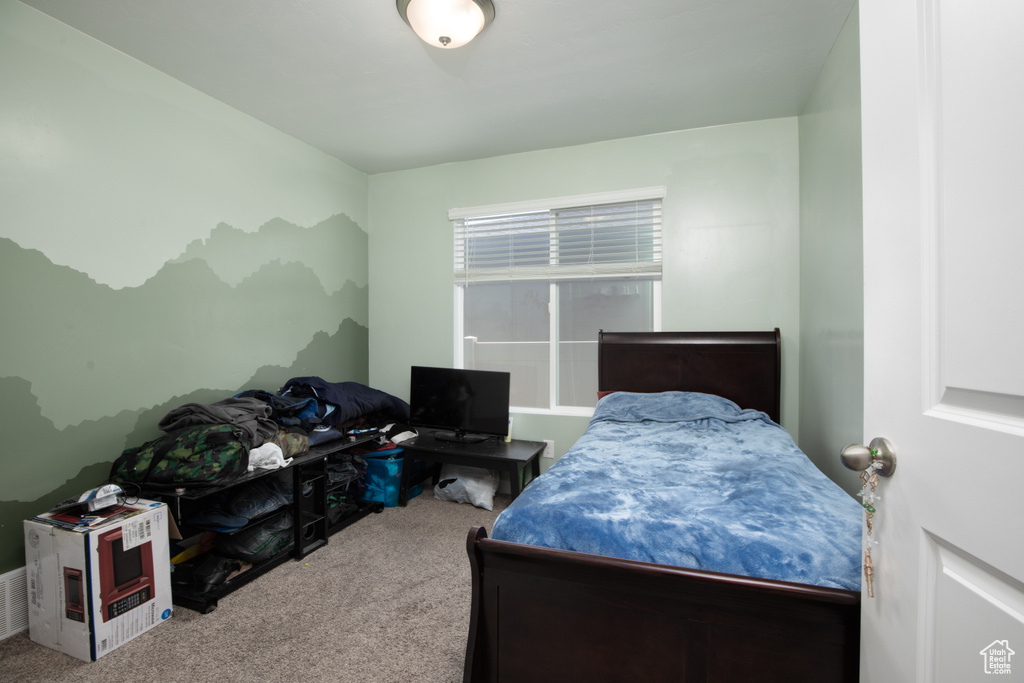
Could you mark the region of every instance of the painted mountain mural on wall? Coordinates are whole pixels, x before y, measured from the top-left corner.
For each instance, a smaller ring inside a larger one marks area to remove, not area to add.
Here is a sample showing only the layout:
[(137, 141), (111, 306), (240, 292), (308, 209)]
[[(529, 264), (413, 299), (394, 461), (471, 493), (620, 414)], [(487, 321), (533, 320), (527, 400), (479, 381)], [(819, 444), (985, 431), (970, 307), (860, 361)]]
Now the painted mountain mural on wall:
[(5, 435), (5, 447), (0, 462), (4, 475), (0, 480), (0, 566), (8, 570), (24, 564), (21, 521), (48, 509), (55, 503), (103, 483), (108, 476), (111, 463), (126, 448), (142, 444), (163, 434), (156, 425), (171, 409), (189, 402), (210, 403), (247, 389), (277, 390), (291, 377), (313, 376), (366, 383), (367, 329), (351, 320), (345, 320), (333, 334), (317, 333), (289, 366), (263, 366), (243, 384), (226, 390), (199, 388), (185, 395), (171, 397), (158, 405), (137, 409), (59, 429), (42, 414), (29, 381), (15, 377), (0, 378), (0, 429)]
[(113, 289), (70, 267), (55, 265), (44, 254), (0, 237), (0, 387), (0, 422), (6, 441), (0, 459), (0, 572), (23, 564), (20, 520), (49, 508), (54, 503), (105, 481), (110, 463), (125, 449), (160, 435), (156, 424), (169, 409), (190, 401), (212, 402), (251, 387), (276, 391), (291, 377), (313, 375), (332, 381), (368, 381), (367, 235), (347, 217), (337, 216), (308, 229), (275, 218), (254, 234), (219, 225), (207, 240), (188, 245), (183, 253), (139, 286)]
[[(346, 317), (365, 327), (368, 323), (365, 233), (353, 226), (346, 234), (321, 223), (311, 239), (302, 228), (277, 221), (273, 228), (237, 240), (230, 229), (218, 228), (205, 245), (186, 249), (209, 257), (238, 282), (234, 285), (224, 280), (203, 257), (168, 263), (140, 287), (111, 289), (68, 267), (54, 265), (41, 252), (22, 249), (10, 240), (0, 238), (1, 283), (0, 308), (11, 323), (0, 327), (0, 375), (28, 378), (44, 412), (59, 428), (113, 414), (129, 406), (152, 405), (171, 395), (181, 395), (218, 378), (217, 386), (235, 386), (245, 381), (255, 368), (269, 363), (287, 365), (317, 332), (332, 333)], [(321, 269), (320, 273), (293, 258), (298, 250), (284, 247), (290, 233), (307, 242)], [(332, 254), (349, 254), (342, 260), (359, 262), (361, 286), (330, 265)], [(332, 280), (332, 290), (324, 288), (324, 278)], [(279, 254), (291, 251), (286, 261)]]
[(303, 229), (279, 218), (271, 219), (252, 234), (224, 224), (217, 225), (206, 240), (196, 240), (189, 244), (181, 256), (169, 263), (178, 263), (194, 259), (204, 260), (222, 281), (236, 286), (253, 273), (253, 264), (269, 263), (274, 261), (302, 263), (318, 276), (327, 293), (334, 293), (350, 282), (361, 288), (368, 284), (368, 235), (349, 219), (339, 214), (312, 227)]

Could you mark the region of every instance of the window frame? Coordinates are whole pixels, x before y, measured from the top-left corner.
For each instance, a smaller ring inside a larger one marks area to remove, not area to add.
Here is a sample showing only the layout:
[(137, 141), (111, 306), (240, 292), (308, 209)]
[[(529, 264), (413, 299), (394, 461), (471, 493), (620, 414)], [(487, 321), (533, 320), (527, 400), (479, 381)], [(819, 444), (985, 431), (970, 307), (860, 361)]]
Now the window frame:
[[(450, 221), (496, 215), (556, 210), (638, 201), (663, 201), (666, 194), (665, 186), (567, 196), (546, 199), (462, 208), (449, 209), (448, 216)], [(510, 410), (514, 413), (576, 416), (591, 416), (594, 407), (558, 405), (559, 339), (558, 317), (559, 311), (558, 279), (549, 279), (549, 321), (551, 333), (547, 342), (549, 357), (549, 387), (548, 408), (511, 406)], [(465, 305), (464, 294), (467, 283), (456, 280), (453, 285), (454, 335), (454, 367), (465, 367)], [(662, 268), (655, 277), (641, 277), (652, 282), (652, 331), (660, 331), (662, 326)]]

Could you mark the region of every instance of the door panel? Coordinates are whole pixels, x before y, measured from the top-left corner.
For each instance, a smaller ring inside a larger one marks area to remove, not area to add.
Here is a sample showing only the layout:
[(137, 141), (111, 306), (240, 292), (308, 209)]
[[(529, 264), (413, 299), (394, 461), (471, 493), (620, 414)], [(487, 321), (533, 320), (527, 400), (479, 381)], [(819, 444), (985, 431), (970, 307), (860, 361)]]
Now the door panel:
[[(985, 675), (986, 668), (993, 670), (1009, 669), (1011, 681), (1022, 677), (1013, 677), (1013, 656), (1009, 656), (1004, 668), (996, 655), (990, 658), (984, 652), (993, 642), (1005, 640), (1009, 643), (1024, 643), (1024, 591), (1019, 583), (978, 559), (964, 555), (940, 539), (928, 536), (928, 564), (925, 591), (926, 601), (936, 613), (926, 622), (934, 624), (933, 628), (925, 632), (923, 661), (936, 663), (924, 680), (971, 681)], [(964, 644), (979, 641), (985, 641), (978, 645), (975, 653), (964, 652)], [(1018, 664), (1018, 674), (1024, 669)]]
[(893, 478), (882, 482), (874, 529), (875, 598), (863, 600), (861, 680), (874, 682), (991, 680), (987, 667), (1005, 665), (1001, 680), (1024, 680), (1024, 348), (1024, 139), (1018, 119), (1024, 103), (1024, 39), (1024, 3), (1001, 0), (860, 0), (865, 243), (865, 442), (878, 435), (892, 441), (900, 462)]
[(934, 221), (929, 227), (940, 255), (936, 287), (940, 294), (941, 378), (955, 393), (952, 405), (1024, 419), (1024, 403), (1017, 398), (1024, 393), (1024, 364), (1008, 365), (1004, 361), (1020, 351), (1019, 324), (1012, 314), (1021, 310), (1020, 303), (1007, 298), (1009, 292), (1024, 292), (1024, 228), (1024, 202), (1020, 202), (1020, 174), (1006, 167), (1024, 158), (1024, 136), (1020, 132), (1020, 104), (1024, 99), (1024, 78), (1014, 72), (1021, 67), (1020, 31), (1024, 4), (1005, 0), (970, 2), (934, 0), (923, 4), (921, 22), (925, 94), (922, 116), (928, 124), (926, 145), (936, 150), (930, 156), (933, 178), (925, 178)]

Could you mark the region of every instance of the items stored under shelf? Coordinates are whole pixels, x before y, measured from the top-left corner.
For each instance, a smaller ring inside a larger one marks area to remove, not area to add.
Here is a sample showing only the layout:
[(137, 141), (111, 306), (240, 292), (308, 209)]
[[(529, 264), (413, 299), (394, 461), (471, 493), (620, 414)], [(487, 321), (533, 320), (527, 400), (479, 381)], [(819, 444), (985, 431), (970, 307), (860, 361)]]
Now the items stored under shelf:
[(175, 559), (177, 563), (172, 574), (172, 596), (174, 604), (207, 613), (215, 609), (220, 599), (291, 558), (300, 559), (326, 544), (329, 536), (371, 513), (382, 511), (383, 504), (358, 500), (359, 471), (345, 451), (372, 441), (376, 437), (371, 435), (360, 439), (337, 441), (312, 447), (309, 452), (293, 458), (288, 467), (275, 470), (257, 470), (222, 485), (195, 490), (184, 489), (158, 495), (169, 505), (182, 537), (190, 543)]
[[(216, 608), (219, 600), (290, 559), (298, 559), (290, 547), (276, 555), (258, 563), (253, 564), (234, 558), (225, 557), (213, 550), (177, 566), (172, 577), (172, 596), (174, 604), (208, 614)], [(331, 532), (339, 531), (372, 513), (383, 511), (381, 503), (361, 502), (356, 511), (338, 522)]]

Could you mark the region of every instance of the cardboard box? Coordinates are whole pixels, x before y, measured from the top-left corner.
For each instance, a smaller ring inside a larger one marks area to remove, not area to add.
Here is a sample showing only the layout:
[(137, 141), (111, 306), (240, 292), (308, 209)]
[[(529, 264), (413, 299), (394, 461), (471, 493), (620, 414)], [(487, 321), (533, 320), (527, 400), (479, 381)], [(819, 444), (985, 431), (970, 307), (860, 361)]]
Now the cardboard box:
[(80, 512), (43, 514), (24, 522), (29, 609), (30, 638), (34, 641), (86, 661), (93, 661), (168, 619), (172, 612), (168, 534), (169, 512), (165, 504), (146, 500), (134, 502), (83, 516)]

